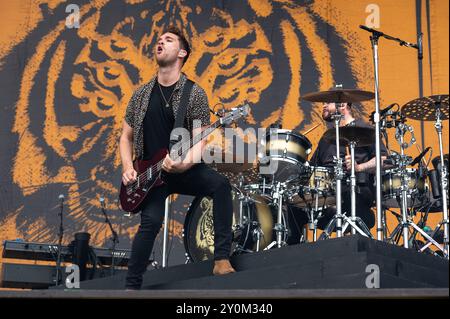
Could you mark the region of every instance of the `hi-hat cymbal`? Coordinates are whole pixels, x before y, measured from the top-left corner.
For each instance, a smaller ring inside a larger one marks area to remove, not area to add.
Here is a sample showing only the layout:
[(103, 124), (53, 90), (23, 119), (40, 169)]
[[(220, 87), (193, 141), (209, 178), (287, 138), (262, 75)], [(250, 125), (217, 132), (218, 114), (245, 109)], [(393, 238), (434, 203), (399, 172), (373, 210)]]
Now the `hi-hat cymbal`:
[(312, 102), (335, 103), (352, 103), (364, 101), (374, 99), (375, 95), (374, 93), (357, 89), (333, 89), (333, 90), (317, 92), (309, 93), (301, 97), (301, 99)]
[[(339, 128), (340, 141), (341, 145), (346, 146), (350, 145), (350, 142), (355, 142), (357, 147), (368, 146), (375, 144), (375, 129), (368, 127), (348, 126)], [(323, 138), (326, 141), (330, 144), (336, 144), (335, 132), (335, 128), (331, 128), (324, 133)]]
[(421, 121), (436, 121), (436, 107), (439, 106), (441, 114), (441, 120), (445, 120), (449, 119), (449, 94), (446, 95), (436, 95), (425, 97), (419, 98), (411, 101), (405, 104), (402, 108), (402, 113), (408, 118)]

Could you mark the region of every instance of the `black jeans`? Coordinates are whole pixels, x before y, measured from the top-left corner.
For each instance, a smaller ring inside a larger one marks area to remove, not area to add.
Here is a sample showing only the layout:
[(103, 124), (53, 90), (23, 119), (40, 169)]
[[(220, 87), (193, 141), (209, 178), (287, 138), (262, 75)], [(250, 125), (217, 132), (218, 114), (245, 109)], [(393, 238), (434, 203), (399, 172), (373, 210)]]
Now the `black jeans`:
[[(373, 228), (375, 224), (375, 216), (371, 208), (373, 207), (375, 196), (373, 188), (365, 185), (358, 185), (356, 196), (356, 216), (361, 218), (369, 229)], [(304, 209), (288, 205), (288, 221), (290, 233), (288, 240), (288, 244), (294, 244), (299, 243), (303, 228), (308, 222), (308, 214)], [(351, 217), (351, 198), (350, 187), (346, 185), (342, 185), (342, 203), (341, 208), (343, 213), (346, 213), (346, 216)], [(317, 223), (317, 228), (323, 231), (336, 213), (336, 207), (329, 207), (323, 211), (323, 212)], [(347, 227), (347, 231), (349, 231), (351, 227)]]
[(147, 267), (149, 258), (152, 251), (155, 239), (163, 223), (165, 207), (165, 200), (167, 196), (173, 193), (196, 196), (210, 196), (213, 200), (214, 204), (213, 209), (214, 233), (214, 260), (229, 259), (231, 247), (232, 235), (231, 231), (233, 210), (230, 184), (227, 178), (217, 172), (205, 164), (201, 163), (196, 165), (187, 171), (180, 174), (174, 174), (164, 173), (163, 178), (165, 185), (151, 190), (144, 203), (141, 213), (141, 222), (132, 244), (132, 250), (130, 259), (128, 265), (128, 271), (126, 279), (126, 288), (131, 289), (139, 289), (142, 284), (142, 279)]

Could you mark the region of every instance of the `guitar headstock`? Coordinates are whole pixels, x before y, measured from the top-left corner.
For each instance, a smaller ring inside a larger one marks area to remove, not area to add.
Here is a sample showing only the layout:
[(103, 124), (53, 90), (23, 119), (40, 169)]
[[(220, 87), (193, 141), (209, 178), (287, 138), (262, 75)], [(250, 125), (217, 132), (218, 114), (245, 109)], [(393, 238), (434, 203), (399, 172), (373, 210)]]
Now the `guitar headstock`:
[(223, 117), (220, 118), (220, 124), (223, 125), (228, 125), (240, 118), (243, 117), (247, 116), (249, 113), (250, 108), (249, 104), (246, 104), (240, 107), (234, 108), (233, 108), (229, 111), (225, 113)]

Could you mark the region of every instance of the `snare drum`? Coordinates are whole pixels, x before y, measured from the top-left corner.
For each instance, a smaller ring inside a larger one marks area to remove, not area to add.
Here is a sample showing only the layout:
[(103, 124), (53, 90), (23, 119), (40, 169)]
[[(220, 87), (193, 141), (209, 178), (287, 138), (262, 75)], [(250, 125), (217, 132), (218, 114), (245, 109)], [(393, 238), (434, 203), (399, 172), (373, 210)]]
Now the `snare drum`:
[(261, 164), (264, 165), (271, 163), (276, 165), (274, 170), (262, 174), (269, 175), (267, 174), (273, 175), (274, 180), (280, 182), (292, 181), (305, 172), (305, 164), (307, 161), (308, 156), (311, 151), (312, 144), (305, 136), (289, 130), (278, 129), (270, 128), (266, 135), (265, 146), (265, 154), (261, 160)]
[(310, 207), (314, 208), (317, 200), (317, 207), (319, 208), (331, 206), (336, 204), (335, 193), (335, 187), (333, 170), (329, 168), (315, 166), (317, 167), (311, 167), (309, 173), (309, 178), (305, 184), (299, 186), (297, 194), (291, 197), (289, 203), (295, 206), (303, 208)]
[[(402, 180), (402, 176), (397, 169), (389, 169), (391, 170), (386, 170), (382, 177), (382, 189), (384, 206), (388, 208), (397, 208), (401, 207)], [(407, 168), (405, 177), (407, 180), (407, 199), (408, 207), (417, 207), (422, 205), (424, 201), (424, 197), (426, 190), (425, 176), (419, 176), (417, 169)]]
[(243, 189), (244, 193), (251, 195), (257, 195), (265, 198), (270, 201), (271, 199), (272, 201), (272, 195), (274, 191), (274, 185), (272, 184), (258, 183), (260, 184), (249, 184), (244, 186)]

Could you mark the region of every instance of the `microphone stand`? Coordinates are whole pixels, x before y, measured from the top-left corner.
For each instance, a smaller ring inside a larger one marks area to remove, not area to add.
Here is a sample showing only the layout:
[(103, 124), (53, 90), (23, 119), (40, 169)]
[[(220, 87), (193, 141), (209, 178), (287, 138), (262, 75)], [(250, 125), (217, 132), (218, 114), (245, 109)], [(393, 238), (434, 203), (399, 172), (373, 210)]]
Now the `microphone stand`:
[(115, 272), (115, 252), (116, 246), (119, 242), (118, 236), (111, 223), (106, 212), (105, 205), (105, 201), (103, 197), (100, 198), (101, 208), (102, 212), (105, 217), (105, 221), (108, 225), (112, 234), (112, 238), (111, 239), (113, 243), (112, 248), (111, 257), (112, 255), (111, 266), (111, 276), (113, 276)]
[(64, 195), (60, 194), (58, 198), (59, 198), (60, 202), (60, 211), (58, 214), (60, 221), (58, 237), (58, 244), (57, 248), (58, 254), (57, 252), (56, 269), (56, 275), (55, 286), (58, 286), (60, 282), (60, 275), (62, 278), (61, 263), (61, 257), (62, 241), (64, 232), (63, 223), (63, 217), (64, 199)]
[(376, 143), (376, 198), (377, 220), (377, 239), (383, 242), (384, 238), (382, 215), (382, 200), (381, 177), (381, 173), (382, 165), (381, 161), (380, 118), (379, 84), (379, 68), (378, 45), (379, 38), (381, 37), (398, 42), (403, 46), (414, 48), (420, 51), (421, 49), (419, 45), (410, 43), (388, 35), (376, 30), (360, 25), (360, 28), (373, 34), (370, 37), (373, 53), (375, 84), (375, 107), (374, 120), (376, 133), (375, 145)]

